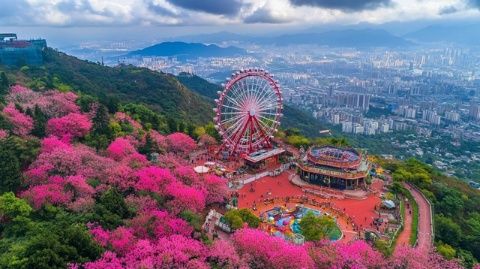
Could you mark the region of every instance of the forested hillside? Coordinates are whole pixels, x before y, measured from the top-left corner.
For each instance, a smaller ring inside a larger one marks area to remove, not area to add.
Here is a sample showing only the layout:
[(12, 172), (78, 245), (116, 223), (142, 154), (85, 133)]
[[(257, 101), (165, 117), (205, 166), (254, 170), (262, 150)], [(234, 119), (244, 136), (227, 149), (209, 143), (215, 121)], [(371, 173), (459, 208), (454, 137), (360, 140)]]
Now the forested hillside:
[(61, 90), (73, 90), (98, 97), (113, 106), (133, 102), (146, 105), (150, 108), (165, 115), (196, 124), (204, 124), (211, 120), (213, 113), (210, 104), (202, 97), (192, 92), (179, 82), (174, 76), (141, 68), (130, 66), (107, 67), (100, 64), (81, 60), (52, 49), (48, 49), (44, 52), (45, 60), (45, 65), (39, 68), (33, 67), (24, 67), (19, 70), (5, 70), (8, 74), (11, 82), (20, 82), (35, 89), (54, 88)]

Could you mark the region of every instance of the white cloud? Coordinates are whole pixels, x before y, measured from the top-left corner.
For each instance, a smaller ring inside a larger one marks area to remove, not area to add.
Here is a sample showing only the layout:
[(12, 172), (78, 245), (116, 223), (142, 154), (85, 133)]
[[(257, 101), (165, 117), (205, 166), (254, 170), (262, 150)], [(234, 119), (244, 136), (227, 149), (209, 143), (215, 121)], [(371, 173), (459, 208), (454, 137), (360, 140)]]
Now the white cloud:
[[(214, 5), (214, 0), (0, 0), (0, 25), (5, 26), (23, 25), (54, 26), (89, 26), (162, 25), (231, 25), (247, 23), (286, 23), (293, 24), (352, 23), (364, 22), (379, 23), (394, 21), (405, 21), (421, 19), (436, 19), (445, 16), (462, 18), (480, 15), (480, 10), (473, 5), (474, 0), (398, 0), (382, 1), (389, 4), (369, 5), (356, 5), (351, 8), (345, 5), (353, 1), (341, 0), (342, 4), (331, 5), (333, 0), (220, 0), (222, 5)], [(370, 3), (374, 3), (382, 0), (363, 0)], [(457, 12), (445, 12), (445, 10), (454, 10)]]

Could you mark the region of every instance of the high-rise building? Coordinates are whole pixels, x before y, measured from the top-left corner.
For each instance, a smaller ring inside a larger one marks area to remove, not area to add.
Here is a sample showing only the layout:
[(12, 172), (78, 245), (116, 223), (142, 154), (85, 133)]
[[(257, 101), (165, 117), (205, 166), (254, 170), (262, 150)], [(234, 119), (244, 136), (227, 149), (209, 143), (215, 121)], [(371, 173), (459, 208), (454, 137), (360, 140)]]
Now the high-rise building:
[(414, 108), (408, 108), (406, 109), (405, 110), (405, 117), (408, 118), (412, 118), (412, 119), (416, 118), (416, 109)]
[(350, 121), (345, 121), (347, 122), (342, 122), (342, 132), (348, 133), (352, 133), (353, 131), (353, 123)]
[(472, 104), (470, 108), (470, 112), (469, 114), (472, 119), (476, 120), (480, 120), (480, 105), (476, 104)]
[(365, 132), (365, 128), (361, 125), (359, 124), (355, 124), (353, 127), (353, 133), (358, 134), (363, 134)]
[(379, 128), (379, 131), (382, 133), (388, 133), (390, 128), (390, 125), (387, 123), (382, 123)]
[(456, 112), (452, 111), (450, 111), (445, 113), (445, 118), (449, 121), (454, 122), (458, 122), (460, 119), (460, 114)]

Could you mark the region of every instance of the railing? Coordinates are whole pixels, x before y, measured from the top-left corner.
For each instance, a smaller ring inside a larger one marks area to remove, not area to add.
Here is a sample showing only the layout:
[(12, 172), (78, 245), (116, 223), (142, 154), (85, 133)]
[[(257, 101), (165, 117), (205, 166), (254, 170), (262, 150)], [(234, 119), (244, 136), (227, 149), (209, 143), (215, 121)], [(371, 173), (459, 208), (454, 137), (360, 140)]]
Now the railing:
[(357, 168), (360, 164), (362, 160), (362, 154), (358, 152), (358, 159), (353, 161), (331, 160), (331, 161), (323, 159), (322, 158), (313, 156), (309, 151), (307, 154), (308, 159), (313, 162), (318, 164), (323, 165), (340, 168)]
[(242, 180), (243, 185), (244, 184), (247, 184), (255, 181), (266, 176), (276, 176), (282, 173), (287, 170), (293, 165), (296, 163), (290, 162), (290, 163), (286, 163), (281, 165), (279, 168), (272, 170), (270, 170), (255, 174), (250, 177), (246, 177), (248, 178)]
[(298, 166), (301, 170), (314, 173), (326, 175), (345, 179), (359, 179), (364, 178), (368, 175), (368, 171), (350, 173), (348, 172), (341, 172), (333, 171), (325, 169), (317, 168), (310, 167), (299, 164), (298, 165)]
[[(431, 235), (430, 233), (431, 239), (431, 244), (435, 243), (434, 242), (434, 231), (433, 212), (433, 208), (431, 203), (420, 189), (419, 189), (414, 185), (410, 183), (405, 183), (407, 184), (412, 188), (419, 192), (423, 199), (428, 203), (430, 210), (430, 227)], [(415, 247), (418, 243), (418, 237), (419, 239), (418, 235), (416, 241), (414, 244)]]

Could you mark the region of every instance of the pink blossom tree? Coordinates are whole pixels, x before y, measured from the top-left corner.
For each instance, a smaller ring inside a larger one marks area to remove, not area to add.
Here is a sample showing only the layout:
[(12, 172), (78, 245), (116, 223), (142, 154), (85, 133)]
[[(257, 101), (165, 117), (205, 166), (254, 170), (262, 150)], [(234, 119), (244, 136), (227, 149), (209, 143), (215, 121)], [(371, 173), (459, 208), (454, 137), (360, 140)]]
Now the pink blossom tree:
[(13, 133), (20, 136), (25, 136), (29, 134), (33, 128), (33, 121), (31, 117), (27, 115), (24, 114), (15, 108), (15, 106), (13, 103), (9, 103), (3, 110), (3, 113), (7, 119), (13, 126)]
[(205, 186), (207, 192), (207, 196), (206, 198), (207, 204), (219, 203), (223, 203), (228, 196), (228, 190), (227, 183), (226, 179), (219, 177), (215, 175), (206, 175), (204, 179), (204, 188)]
[(153, 142), (157, 148), (163, 152), (166, 151), (166, 150), (168, 146), (167, 138), (158, 132), (154, 130), (150, 130), (149, 134)]
[(125, 268), (121, 261), (114, 252), (108, 251), (106, 251), (99, 260), (91, 262), (86, 263), (84, 266), (85, 269), (123, 269)]
[(37, 158), (30, 166), (26, 173), (27, 183), (36, 184), (47, 181), (50, 175), (58, 175), (64, 177), (80, 175), (87, 179), (94, 178), (105, 179), (115, 164), (113, 160), (97, 155), (93, 149), (82, 145), (74, 146), (67, 142), (63, 142), (54, 137), (50, 137), (43, 140), (41, 150)]
[(236, 231), (232, 238), (237, 250), (242, 256), (246, 258), (250, 266), (257, 268), (313, 268), (314, 264), (313, 261), (304, 247), (291, 244), (280, 238), (270, 236), (264, 232), (256, 229), (244, 228)]
[(108, 172), (106, 179), (106, 183), (110, 185), (116, 186), (119, 190), (126, 191), (131, 188), (134, 188), (137, 180), (134, 174), (135, 173), (134, 169), (129, 166), (122, 163), (113, 166)]
[(80, 109), (76, 102), (77, 98), (78, 98), (76, 94), (72, 92), (65, 92), (65, 93), (55, 90), (51, 90), (43, 93), (40, 98), (29, 107), (33, 108), (32, 106), (36, 105), (49, 117), (62, 117), (72, 113), (79, 113)]
[[(28, 107), (33, 108), (29, 106), (40, 98), (40, 94), (36, 92), (34, 92), (30, 89), (21, 85), (16, 85), (10, 86), (10, 90), (9, 93), (6, 97), (6, 101), (22, 105), (22, 108), (26, 108)], [(28, 106), (24, 107), (24, 105), (26, 105), (29, 104)]]
[(158, 240), (137, 240), (133, 239), (127, 229), (120, 227), (108, 236), (109, 246), (113, 248), (113, 251), (106, 251), (99, 260), (87, 263), (83, 266), (88, 269), (107, 268), (132, 268), (130, 269), (143, 268), (210, 268), (206, 262), (206, 249), (201, 242), (192, 239), (181, 235), (173, 235), (166, 237), (159, 238)]
[(339, 268), (380, 268), (385, 266), (384, 261), (384, 257), (378, 252), (372, 249), (372, 247), (362, 240), (358, 240), (345, 244), (335, 244), (338, 254), (336, 262), (336, 266)]
[(205, 262), (206, 256), (206, 249), (201, 242), (179, 235), (172, 235), (172, 236), (161, 238), (156, 242), (155, 251), (155, 255), (153, 259), (154, 265), (158, 268), (209, 268)]
[(135, 148), (128, 139), (126, 139), (121, 137), (116, 139), (108, 146), (107, 151), (108, 156), (113, 159), (117, 161), (119, 161), (127, 157), (128, 156), (137, 152)]
[(124, 255), (134, 246), (136, 239), (133, 233), (132, 229), (121, 226), (110, 233), (109, 240), (109, 244), (114, 251), (118, 254), (123, 256)]
[(167, 136), (168, 146), (169, 144), (169, 150), (184, 155), (192, 151), (196, 148), (196, 144), (194, 140), (190, 137), (187, 135), (183, 133), (177, 132), (178, 133), (174, 133)]
[(136, 212), (153, 211), (158, 209), (157, 202), (156, 200), (155, 200), (149, 196), (138, 196), (133, 194), (126, 197), (125, 201), (127, 205), (132, 211)]
[(0, 129), (0, 140), (6, 139), (8, 136), (8, 132), (6, 130)]
[(179, 182), (175, 182), (167, 185), (167, 193), (172, 199), (167, 203), (168, 207), (173, 214), (178, 214), (183, 211), (188, 210), (195, 212), (201, 212), (205, 207), (205, 193), (202, 191), (192, 187), (187, 186)]
[(10, 91), (6, 98), (10, 102), (20, 105), (24, 110), (29, 109), (33, 109), (38, 106), (42, 112), (46, 114), (49, 117), (62, 117), (70, 113), (79, 113), (80, 109), (76, 103), (77, 95), (72, 92), (68, 92), (64, 93), (56, 90), (51, 90), (43, 92), (35, 92), (27, 88), (20, 85), (15, 85), (10, 88)]
[(152, 167), (146, 167), (139, 170), (135, 174), (138, 180), (135, 186), (136, 190), (143, 191), (147, 191), (157, 193), (162, 195), (166, 193), (166, 188), (170, 185), (177, 181), (168, 169), (151, 166)]
[(31, 187), (20, 195), (30, 201), (35, 208), (37, 209), (41, 208), (44, 204), (48, 204), (57, 205), (66, 204), (71, 201), (72, 197), (72, 192), (65, 192), (63, 186), (59, 184), (52, 183), (48, 184), (45, 184)]
[(187, 166), (188, 162), (184, 159), (179, 156), (174, 154), (170, 152), (167, 152), (167, 153), (159, 155), (157, 162), (159, 166), (171, 169), (181, 166)]
[(247, 264), (241, 258), (236, 251), (233, 245), (227, 240), (220, 239), (215, 241), (210, 247), (208, 254), (208, 260), (219, 268), (248, 268)]
[(138, 238), (145, 239), (155, 240), (159, 238), (176, 234), (182, 235), (188, 237), (193, 231), (192, 227), (185, 221), (172, 216), (168, 212), (157, 210), (152, 210), (150, 211), (144, 211), (140, 213), (134, 218), (130, 222), (130, 227), (133, 229), (134, 233)]
[(101, 226), (93, 224), (94, 223), (88, 223), (87, 226), (89, 229), (90, 234), (92, 235), (94, 240), (101, 246), (106, 248), (110, 239), (110, 232), (103, 229)]
[(183, 165), (175, 168), (174, 173), (177, 178), (185, 184), (190, 186), (199, 184), (200, 179), (198, 175), (191, 166), (183, 166)]
[(60, 118), (53, 118), (48, 121), (46, 130), (49, 135), (55, 136), (64, 141), (69, 141), (72, 139), (85, 136), (90, 130), (92, 126), (90, 119), (85, 115), (77, 113), (71, 113), (67, 115)]

